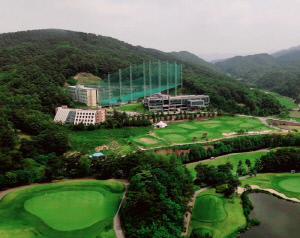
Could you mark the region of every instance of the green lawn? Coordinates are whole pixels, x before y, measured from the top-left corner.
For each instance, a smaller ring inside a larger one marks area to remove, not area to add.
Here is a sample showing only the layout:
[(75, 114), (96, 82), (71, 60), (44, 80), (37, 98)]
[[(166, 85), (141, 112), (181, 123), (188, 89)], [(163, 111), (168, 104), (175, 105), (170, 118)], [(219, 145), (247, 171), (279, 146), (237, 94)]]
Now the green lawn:
[(142, 113), (149, 113), (149, 110), (147, 108), (146, 109), (142, 103), (131, 103), (133, 104), (128, 104), (123, 106), (117, 107), (116, 107), (113, 109), (124, 111), (128, 111)]
[(248, 178), (241, 180), (243, 186), (246, 184), (253, 185), (257, 185), (261, 187), (262, 188), (268, 188), (273, 189), (279, 192), (284, 194), (288, 197), (295, 197), (299, 199), (300, 199), (300, 175), (299, 173), (295, 174), (291, 174), (287, 173), (283, 174), (278, 174), (268, 173), (266, 174), (262, 174), (255, 177), (249, 178)]
[(0, 202), (0, 238), (20, 237), (25, 238), (37, 237), (62, 238), (101, 237), (116, 238), (113, 228), (113, 218), (116, 213), (124, 191), (124, 185), (116, 181), (70, 181), (16, 190), (7, 194)]
[[(247, 130), (250, 132), (254, 131), (257, 132), (266, 130), (273, 131), (273, 129), (264, 125), (259, 119), (241, 116), (232, 117), (226, 116), (224, 117), (216, 117), (209, 120), (201, 121), (195, 121), (179, 123), (170, 123), (167, 128), (160, 128), (154, 131), (155, 135), (160, 138), (164, 139), (168, 142), (175, 143), (184, 143), (193, 142), (195, 136), (197, 141), (205, 141), (207, 138), (208, 140), (225, 137), (232, 135), (229, 133), (234, 133), (238, 130), (242, 129)], [(203, 133), (207, 133), (207, 137), (203, 137)]]
[[(269, 152), (264, 151), (260, 151), (258, 152), (248, 152), (239, 154), (227, 155), (219, 157), (215, 159), (203, 162), (201, 163), (205, 164), (217, 166), (219, 165), (226, 164), (227, 160), (228, 156), (229, 157), (228, 161), (229, 161), (233, 164), (234, 168), (233, 167), (232, 173), (235, 173), (237, 169), (237, 166), (240, 160), (242, 161), (245, 168), (246, 168), (245, 162), (246, 158), (250, 160), (253, 165), (254, 163), (256, 158), (260, 158), (263, 155), (265, 155)], [(194, 178), (196, 178), (196, 173), (195, 169), (194, 169), (199, 162), (194, 162), (196, 163), (193, 163), (186, 165), (187, 168), (191, 173)]]
[(139, 136), (144, 135), (149, 131), (152, 130), (152, 126), (145, 127), (127, 127), (115, 129), (102, 129), (91, 131), (79, 131), (67, 130), (71, 144), (72, 150), (77, 151), (84, 148), (90, 153), (95, 152), (96, 148), (102, 145), (108, 145), (110, 142), (115, 141), (119, 143), (120, 147), (119, 151), (124, 154), (134, 151), (136, 148), (134, 144), (131, 139), (133, 139)]
[(293, 99), (285, 96), (280, 96), (282, 95), (272, 92), (270, 92), (268, 93), (276, 97), (281, 104), (282, 105), (287, 107), (296, 108), (299, 106), (291, 100)]
[(240, 197), (234, 197), (234, 201), (232, 204), (231, 200), (226, 199), (222, 194), (215, 193), (215, 189), (209, 189), (197, 195), (189, 227), (188, 237), (194, 228), (201, 233), (212, 233), (214, 238), (222, 238), (233, 232), (237, 228), (246, 224), (246, 220), (244, 216), (242, 206), (240, 203)]

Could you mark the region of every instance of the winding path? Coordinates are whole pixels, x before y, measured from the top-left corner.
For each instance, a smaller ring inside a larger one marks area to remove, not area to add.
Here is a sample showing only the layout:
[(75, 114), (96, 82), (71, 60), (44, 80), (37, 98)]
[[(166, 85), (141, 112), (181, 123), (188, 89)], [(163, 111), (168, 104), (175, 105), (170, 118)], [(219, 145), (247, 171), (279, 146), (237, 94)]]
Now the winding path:
[[(125, 238), (125, 236), (123, 232), (121, 227), (120, 214), (120, 210), (126, 198), (126, 196), (128, 189), (129, 184), (130, 184), (128, 180), (120, 179), (107, 179), (109, 180), (122, 182), (125, 186), (125, 190), (123, 196), (116, 214), (113, 221), (114, 224), (113, 227), (117, 238)], [(54, 183), (64, 182), (78, 180), (97, 180), (93, 178), (84, 178), (82, 179), (72, 179), (60, 180), (56, 180), (52, 182), (48, 183), (44, 183), (34, 184), (16, 187), (2, 191), (0, 193), (0, 200), (7, 194), (13, 191), (20, 190), (18, 189), (23, 189), (32, 187), (41, 186)]]
[[(189, 203), (188, 206), (191, 207), (191, 211), (193, 209), (196, 196), (200, 193), (213, 187), (214, 186), (208, 186), (206, 187), (205, 187), (199, 190), (197, 190)], [(182, 232), (182, 236), (183, 236), (187, 235), (189, 227), (189, 225), (191, 217), (191, 212), (187, 212), (184, 218), (184, 224), (186, 228), (186, 231), (184, 232)]]
[[(290, 198), (288, 197), (284, 194), (277, 191), (273, 189), (264, 189), (259, 187), (261, 186), (255, 185), (251, 185), (251, 188), (254, 189), (258, 189), (270, 192), (271, 193), (275, 194), (287, 200), (292, 200), (292, 201), (300, 203), (300, 200), (297, 198)], [(238, 187), (238, 193), (240, 194), (244, 192), (245, 190), (244, 188), (240, 187)]]

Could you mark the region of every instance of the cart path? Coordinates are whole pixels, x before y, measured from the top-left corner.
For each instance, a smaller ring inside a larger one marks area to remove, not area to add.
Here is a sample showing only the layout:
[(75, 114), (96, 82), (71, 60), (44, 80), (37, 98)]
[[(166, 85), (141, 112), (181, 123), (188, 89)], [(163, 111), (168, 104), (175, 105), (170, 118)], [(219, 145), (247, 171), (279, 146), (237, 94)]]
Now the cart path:
[[(259, 187), (261, 186), (255, 185), (251, 185), (251, 188), (254, 189), (258, 189), (270, 192), (271, 193), (275, 194), (287, 200), (292, 200), (292, 201), (300, 203), (300, 200), (297, 198), (290, 198), (288, 197), (284, 194), (277, 191), (273, 189), (264, 189)], [(238, 187), (238, 193), (240, 194), (244, 192), (245, 190), (244, 188), (240, 187)]]
[[(193, 209), (196, 196), (200, 193), (204, 191), (212, 188), (214, 186), (208, 186), (206, 187), (205, 187), (199, 190), (195, 191), (195, 193), (191, 199), (191, 200), (188, 204), (189, 207), (191, 207), (191, 211)], [(191, 212), (186, 212), (184, 218), (184, 225), (186, 228), (186, 232), (182, 232), (181, 236), (182, 235), (183, 236), (187, 235), (189, 227), (189, 225), (191, 217)]]
[[(127, 190), (128, 192), (128, 187), (130, 184), (128, 180), (123, 180), (119, 179), (115, 181), (119, 181), (121, 182), (125, 185), (125, 189), (122, 200), (121, 201), (117, 212), (115, 216), (113, 222), (114, 220), (114, 230), (117, 238), (125, 238), (125, 236), (122, 229), (121, 222), (120, 210), (126, 198)], [(114, 180), (113, 178), (112, 180)]]
[[(113, 225), (115, 233), (117, 237), (118, 238), (125, 238), (125, 236), (123, 232), (121, 227), (120, 214), (120, 210), (126, 198), (126, 196), (128, 189), (129, 184), (130, 184), (128, 180), (120, 179), (107, 179), (113, 181), (118, 181), (124, 184), (125, 188), (125, 190), (123, 196), (116, 214), (113, 221), (114, 224)], [(85, 178), (81, 179), (70, 179), (60, 180), (58, 181), (56, 180), (52, 182), (46, 183), (33, 184), (29, 185), (21, 186), (5, 190), (0, 192), (0, 200), (7, 194), (13, 191), (33, 187), (56, 183), (63, 182), (79, 180), (96, 180), (98, 179), (90, 178)]]

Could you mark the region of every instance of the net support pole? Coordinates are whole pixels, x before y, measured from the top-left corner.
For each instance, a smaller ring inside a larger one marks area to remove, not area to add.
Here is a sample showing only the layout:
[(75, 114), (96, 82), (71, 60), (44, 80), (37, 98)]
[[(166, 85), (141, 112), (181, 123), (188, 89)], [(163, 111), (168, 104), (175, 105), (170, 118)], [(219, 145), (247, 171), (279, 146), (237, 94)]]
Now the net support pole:
[(110, 78), (110, 74), (108, 74), (108, 93), (109, 103), (109, 107), (112, 107), (111, 98), (111, 91)]
[(177, 96), (177, 63), (175, 62), (174, 72), (175, 74), (175, 96)]
[(131, 99), (131, 103), (133, 100), (133, 92), (132, 77), (132, 67), (130, 64), (130, 87)]
[(100, 81), (99, 79), (99, 84), (98, 89), (99, 87), (98, 93), (99, 107), (101, 107), (101, 100), (100, 95), (101, 95), (100, 91), (101, 87)]
[(152, 77), (151, 76), (152, 72), (151, 65), (151, 61), (149, 61), (149, 83), (150, 91), (150, 95), (152, 95)]
[(161, 65), (159, 59), (158, 61), (158, 80), (159, 92), (161, 92)]
[(144, 87), (144, 99), (146, 96), (146, 75), (145, 62), (143, 62), (143, 73)]
[(119, 77), (120, 91), (120, 99), (122, 99), (122, 72), (120, 68), (119, 71)]
[(169, 63), (167, 60), (167, 68), (166, 66), (167, 70), (167, 95), (169, 95)]
[(180, 71), (181, 69), (180, 75), (181, 73), (181, 91), (183, 88), (183, 66), (181, 63), (181, 68)]

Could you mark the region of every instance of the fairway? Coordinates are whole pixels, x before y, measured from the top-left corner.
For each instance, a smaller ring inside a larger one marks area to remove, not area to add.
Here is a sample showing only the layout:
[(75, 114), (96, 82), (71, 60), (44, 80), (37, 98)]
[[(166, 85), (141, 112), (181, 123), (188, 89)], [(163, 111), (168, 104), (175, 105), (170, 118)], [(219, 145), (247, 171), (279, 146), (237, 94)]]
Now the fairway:
[(300, 178), (289, 178), (282, 180), (277, 184), (281, 187), (286, 190), (294, 192), (300, 193)]
[(113, 228), (113, 218), (116, 213), (124, 191), (124, 185), (116, 181), (70, 181), (27, 188), (14, 191), (4, 196), (0, 202), (0, 238), (21, 237), (27, 238), (34, 237), (76, 238), (83, 237), (103, 237), (116, 238)]
[[(216, 117), (209, 120), (168, 123), (168, 127), (164, 128), (159, 128), (153, 131), (153, 137), (161, 139), (162, 142), (172, 144), (188, 143), (193, 142), (198, 142), (220, 138), (236, 134), (238, 130), (242, 129), (249, 132), (251, 134), (266, 131), (270, 132), (277, 131), (272, 128), (265, 126), (259, 119), (250, 117), (242, 116), (237, 116), (233, 117), (227, 116), (221, 117)], [(136, 138), (133, 140), (139, 144), (139, 140)], [(147, 146), (147, 143), (140, 143), (144, 146)], [(150, 142), (148, 146), (154, 146)], [(161, 147), (163, 144), (161, 142)]]
[[(256, 158), (260, 158), (263, 155), (265, 155), (269, 152), (265, 151), (259, 151), (255, 152), (248, 152), (237, 154), (230, 154), (223, 156), (210, 160), (202, 162), (200, 163), (217, 166), (219, 165), (226, 164), (227, 160), (233, 165), (232, 173), (235, 173), (237, 169), (237, 166), (240, 160), (242, 161), (244, 167), (247, 168), (246, 164), (245, 163), (246, 159), (250, 160), (252, 165), (254, 165), (255, 161)], [(186, 166), (187, 168), (191, 173), (194, 178), (196, 178), (196, 173), (195, 169), (196, 165), (200, 162), (194, 162), (196, 163), (187, 164)]]
[(227, 216), (222, 199), (216, 196), (212, 195), (202, 195), (204, 196), (197, 197), (195, 203), (193, 210), (193, 214), (192, 219), (195, 220), (205, 222), (211, 222), (224, 220)]
[(288, 197), (292, 198), (294, 197), (300, 199), (300, 174), (298, 173), (294, 174), (286, 173), (282, 173), (278, 174), (274, 173), (268, 173), (264, 174), (258, 175), (256, 177), (248, 178), (241, 180), (243, 186), (246, 184), (253, 185), (257, 185), (265, 189), (273, 189), (279, 192), (284, 194)]
[(246, 221), (240, 201), (241, 201), (239, 197), (233, 197), (233, 203), (231, 199), (227, 199), (221, 194), (216, 193), (214, 188), (202, 192), (198, 194), (196, 198), (194, 207), (192, 211), (192, 215), (190, 223), (187, 238), (193, 230), (199, 234), (203, 234), (207, 233), (211, 234), (215, 238), (224, 238), (235, 230), (240, 226), (245, 225)]

